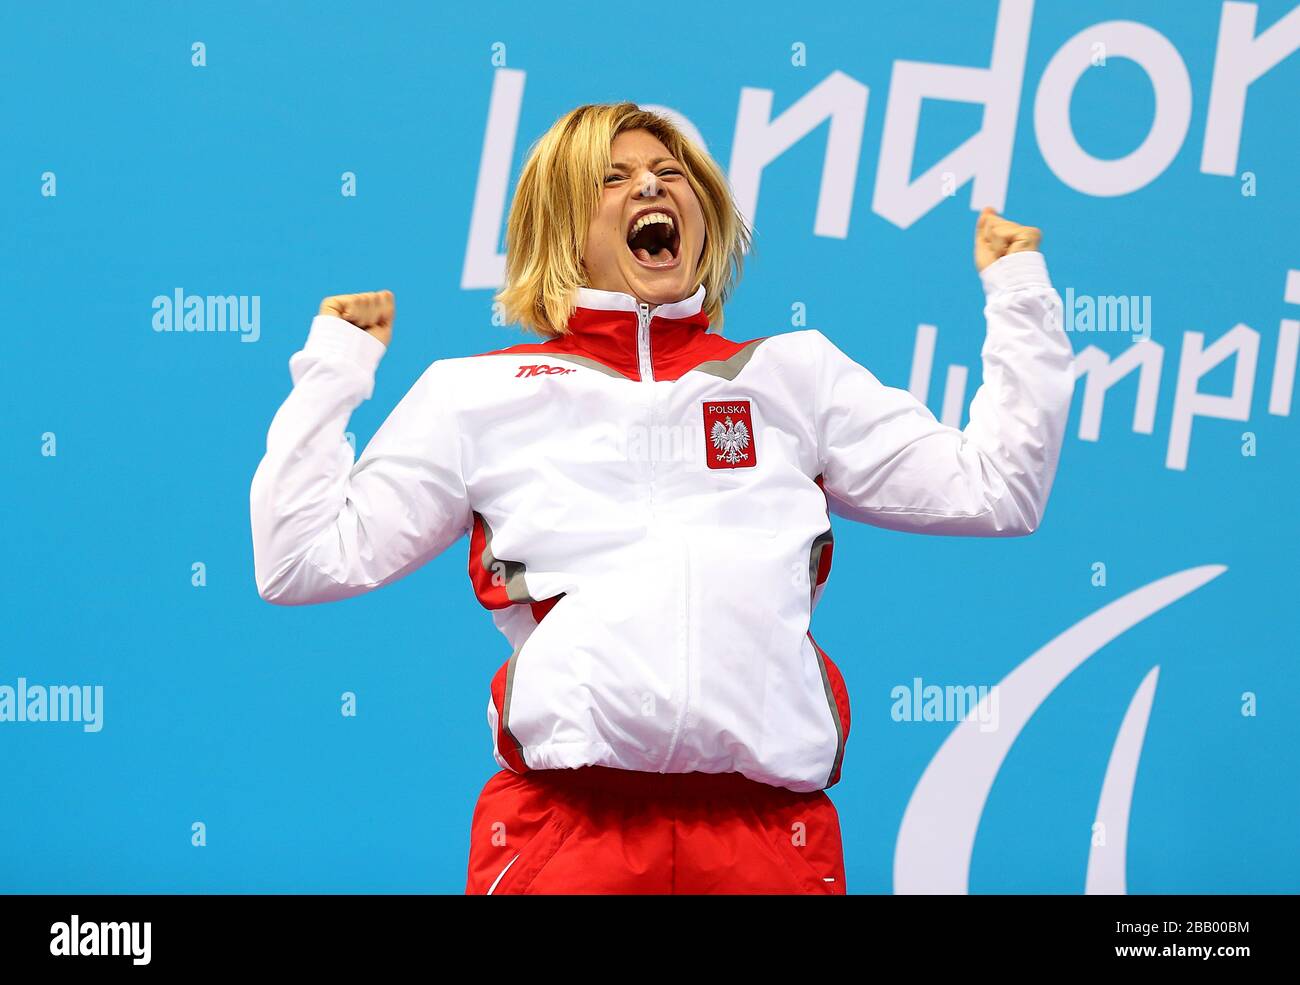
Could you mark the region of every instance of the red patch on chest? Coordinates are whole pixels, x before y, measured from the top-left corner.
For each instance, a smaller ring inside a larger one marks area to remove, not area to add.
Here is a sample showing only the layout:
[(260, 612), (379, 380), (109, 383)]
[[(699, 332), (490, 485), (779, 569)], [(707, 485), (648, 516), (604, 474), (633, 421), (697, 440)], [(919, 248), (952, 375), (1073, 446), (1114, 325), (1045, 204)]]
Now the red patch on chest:
[(713, 469), (746, 468), (756, 466), (756, 448), (750, 401), (746, 400), (708, 400), (703, 403), (703, 420), (707, 465)]

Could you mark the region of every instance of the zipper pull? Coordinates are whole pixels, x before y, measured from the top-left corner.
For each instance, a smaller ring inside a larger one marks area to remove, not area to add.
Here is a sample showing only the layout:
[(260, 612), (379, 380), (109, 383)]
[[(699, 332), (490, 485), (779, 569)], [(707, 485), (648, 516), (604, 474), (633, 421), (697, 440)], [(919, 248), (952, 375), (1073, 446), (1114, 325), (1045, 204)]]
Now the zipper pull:
[(638, 341), (638, 357), (642, 382), (653, 382), (653, 376), (651, 352), (649, 329), (650, 317), (650, 307), (648, 303), (639, 302), (638, 307), (639, 324)]

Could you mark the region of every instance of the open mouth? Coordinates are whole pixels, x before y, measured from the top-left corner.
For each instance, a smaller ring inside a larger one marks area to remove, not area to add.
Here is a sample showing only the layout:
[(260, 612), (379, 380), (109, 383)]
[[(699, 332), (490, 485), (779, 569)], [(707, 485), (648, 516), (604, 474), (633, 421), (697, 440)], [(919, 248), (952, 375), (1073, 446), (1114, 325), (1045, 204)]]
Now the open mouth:
[(665, 209), (646, 209), (635, 216), (629, 227), (627, 238), (628, 248), (641, 265), (656, 269), (666, 269), (678, 265), (680, 249), (680, 233), (676, 219), (672, 212)]

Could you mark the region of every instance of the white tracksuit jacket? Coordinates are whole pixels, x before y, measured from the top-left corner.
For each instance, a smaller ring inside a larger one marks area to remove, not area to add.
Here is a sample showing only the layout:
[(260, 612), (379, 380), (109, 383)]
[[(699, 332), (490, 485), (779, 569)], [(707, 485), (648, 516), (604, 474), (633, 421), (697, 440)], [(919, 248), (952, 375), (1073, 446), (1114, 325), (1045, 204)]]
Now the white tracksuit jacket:
[(487, 710), (496, 761), (514, 771), (596, 765), (655, 772), (734, 772), (794, 791), (820, 790), (838, 781), (851, 716), (843, 678), (809, 633), (810, 619), (831, 569), (831, 513), (889, 528), (943, 534), (1005, 536), (1029, 534), (1041, 523), (1073, 393), (1072, 352), (1041, 252), (1021, 252), (998, 259), (980, 274), (986, 296), (983, 376), (964, 431), (944, 425), (906, 390), (885, 386), (815, 329), (735, 341), (709, 331), (702, 295), (651, 308), (627, 294), (580, 288), (570, 336), (431, 363), (356, 460), (344, 435), (351, 411), (370, 395), (385, 345), (340, 318), (317, 316), (302, 350), (289, 359), (293, 389), (275, 416), (250, 491), (256, 584), (262, 598), (284, 606), (337, 600), (375, 589), (416, 569), (468, 533), (470, 580), (512, 650), (492, 682)]

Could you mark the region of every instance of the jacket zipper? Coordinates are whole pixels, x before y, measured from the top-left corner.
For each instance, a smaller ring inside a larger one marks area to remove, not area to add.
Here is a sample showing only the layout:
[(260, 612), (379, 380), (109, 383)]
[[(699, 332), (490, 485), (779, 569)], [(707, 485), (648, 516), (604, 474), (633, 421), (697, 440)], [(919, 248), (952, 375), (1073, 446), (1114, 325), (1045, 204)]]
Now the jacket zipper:
[(654, 382), (651, 355), (649, 325), (651, 318), (648, 303), (641, 302), (638, 306), (639, 327), (638, 332), (638, 346), (639, 368), (640, 377), (643, 382)]
[[(681, 659), (679, 670), (682, 689), (682, 703), (675, 720), (667, 754), (660, 769), (664, 771), (668, 769), (675, 755), (681, 740), (691, 698), (690, 691), (690, 622), (689, 615), (690, 597), (689, 576), (690, 566), (688, 545), (684, 540), (681, 544), (684, 566), (682, 574), (684, 606), (681, 613)], [(644, 382), (654, 382), (649, 324), (652, 318), (649, 303), (638, 302), (638, 350), (640, 378)], [(653, 504), (654, 472), (651, 460), (651, 500)]]
[(689, 710), (692, 698), (691, 687), (691, 631), (690, 608), (691, 604), (690, 555), (689, 542), (682, 540), (681, 545), (683, 604), (680, 614), (680, 658), (679, 669), (682, 692), (682, 700), (674, 725), (668, 751), (659, 772), (668, 772), (681, 741), (684, 729), (688, 722), (693, 725)]

